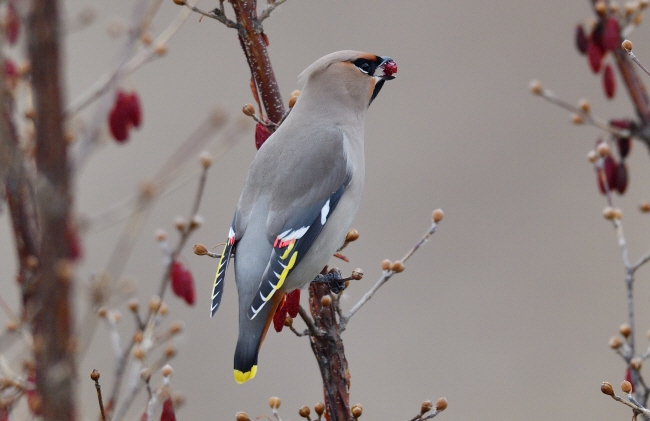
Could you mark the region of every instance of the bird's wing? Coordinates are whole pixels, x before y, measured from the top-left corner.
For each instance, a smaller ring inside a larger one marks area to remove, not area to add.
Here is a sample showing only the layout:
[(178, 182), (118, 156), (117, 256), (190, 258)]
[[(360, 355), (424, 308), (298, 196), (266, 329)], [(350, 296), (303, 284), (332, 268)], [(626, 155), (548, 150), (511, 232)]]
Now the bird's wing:
[(274, 245), (267, 268), (262, 277), (257, 293), (253, 299), (247, 315), (252, 320), (283, 284), (290, 272), (299, 264), (321, 232), (345, 191), (351, 180), (352, 174), (348, 164), (345, 135), (338, 130), (334, 129), (327, 131), (319, 131), (310, 136), (309, 150), (302, 153), (300, 159), (290, 159), (291, 167), (284, 177), (274, 178), (267, 228), (267, 238)]
[(213, 317), (217, 310), (220, 304), (224, 285), (224, 281), (231, 256), (236, 242), (235, 227), (235, 220), (229, 229), (228, 238), (221, 254), (213, 285), (213, 289), (211, 303), (211, 317)]

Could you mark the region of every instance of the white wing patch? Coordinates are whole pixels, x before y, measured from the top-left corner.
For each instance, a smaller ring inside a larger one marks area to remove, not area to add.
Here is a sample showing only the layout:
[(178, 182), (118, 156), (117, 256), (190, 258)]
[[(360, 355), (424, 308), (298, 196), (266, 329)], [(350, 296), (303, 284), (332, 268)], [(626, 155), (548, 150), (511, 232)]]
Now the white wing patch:
[(325, 225), (330, 209), (330, 200), (328, 199), (326, 203), (324, 205), (321, 210), (321, 225)]

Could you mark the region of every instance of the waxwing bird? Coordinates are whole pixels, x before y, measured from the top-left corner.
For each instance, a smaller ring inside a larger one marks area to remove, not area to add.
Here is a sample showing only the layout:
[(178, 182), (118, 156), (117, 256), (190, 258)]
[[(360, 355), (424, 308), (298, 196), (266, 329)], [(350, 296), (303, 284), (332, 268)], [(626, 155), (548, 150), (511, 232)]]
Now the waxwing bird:
[(234, 378), (240, 384), (256, 376), (259, 349), (277, 308), (285, 293), (304, 286), (314, 279), (341, 245), (359, 208), (364, 181), (364, 122), (367, 109), (386, 81), (392, 79), (397, 67), (392, 58), (354, 51), (339, 51), (321, 58), (308, 67), (300, 76), (306, 81), (302, 92), (287, 118), (260, 148), (251, 164), (219, 264), (213, 286), (211, 316), (215, 314), (221, 301), (224, 280), (230, 257), (235, 250), (235, 276), (239, 299), (239, 335), (234, 358)]

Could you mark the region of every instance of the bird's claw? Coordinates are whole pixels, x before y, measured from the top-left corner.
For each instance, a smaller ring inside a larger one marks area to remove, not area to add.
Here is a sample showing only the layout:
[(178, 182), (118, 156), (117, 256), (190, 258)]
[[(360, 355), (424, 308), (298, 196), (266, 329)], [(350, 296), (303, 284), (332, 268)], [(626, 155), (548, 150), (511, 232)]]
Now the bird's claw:
[(320, 283), (326, 283), (330, 289), (332, 293), (338, 294), (342, 292), (346, 288), (345, 281), (342, 277), (340, 270), (333, 270), (323, 275), (319, 275), (311, 282)]

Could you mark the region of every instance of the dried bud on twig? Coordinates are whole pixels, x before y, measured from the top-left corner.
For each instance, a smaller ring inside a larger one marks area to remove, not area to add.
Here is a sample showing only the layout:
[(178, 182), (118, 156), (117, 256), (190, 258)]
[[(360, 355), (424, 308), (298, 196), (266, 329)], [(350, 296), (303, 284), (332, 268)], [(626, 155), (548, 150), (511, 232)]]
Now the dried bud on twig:
[(571, 120), (573, 124), (579, 125), (584, 123), (584, 119), (583, 118), (580, 114), (576, 113), (574, 115), (573, 113)]
[(632, 390), (632, 386), (630, 382), (626, 380), (622, 382), (621, 386), (621, 390), (625, 393), (630, 393)]
[(352, 416), (356, 419), (360, 417), (362, 415), (363, 409), (361, 404), (356, 404), (351, 408), (351, 412)]
[(281, 403), (281, 401), (279, 397), (271, 397), (269, 401), (269, 406), (273, 409), (277, 409), (280, 407)]
[(90, 378), (94, 381), (98, 381), (100, 377), (100, 373), (98, 370), (94, 369), (91, 371)]
[(246, 115), (251, 117), (255, 115), (255, 109), (253, 105), (251, 104), (247, 104), (242, 108), (242, 112)]
[(382, 261), (381, 266), (382, 270), (387, 271), (391, 269), (392, 263), (390, 260), (386, 259)]
[(621, 45), (623, 49), (627, 52), (631, 52), (633, 47), (633, 45), (631, 41), (626, 39), (626, 40), (623, 41)]
[(610, 396), (614, 396), (614, 393), (613, 388), (611, 384), (607, 382), (603, 382), (601, 385), (601, 392), (605, 394)]
[(642, 366), (642, 359), (638, 357), (634, 358), (630, 361), (630, 366), (634, 369), (638, 371), (641, 370)]
[(650, 212), (650, 202), (646, 201), (644, 201), (639, 205), (639, 209), (641, 212), (646, 213)]
[(435, 223), (438, 223), (443, 220), (444, 216), (444, 214), (442, 210), (440, 209), (435, 209), (432, 214), (432, 218)]
[(150, 380), (152, 374), (150, 369), (149, 368), (145, 368), (140, 371), (140, 377), (144, 382), (148, 383)]
[(359, 237), (359, 231), (355, 229), (350, 229), (346, 235), (345, 242), (352, 242), (356, 241)]
[(604, 208), (602, 213), (604, 218), (608, 220), (613, 220), (615, 217), (615, 212), (614, 208), (608, 206)]
[(579, 106), (582, 111), (588, 114), (589, 112), (590, 114), (590, 104), (588, 100), (586, 99), (581, 99), (579, 102)]
[(135, 299), (131, 299), (128, 303), (129, 310), (134, 313), (137, 313), (139, 309), (139, 304), (138, 300), (134, 298)]
[(590, 150), (587, 155), (588, 161), (592, 163), (596, 163), (599, 157), (596, 151), (594, 150)]
[(196, 244), (195, 246), (194, 244), (193, 250), (196, 255), (204, 255), (208, 253), (208, 251), (206, 247), (204, 245), (200, 244)]
[(441, 398), (439, 398), (436, 403), (436, 410), (439, 411), (443, 411), (447, 408), (448, 404), (447, 399), (443, 397)]
[(214, 159), (212, 155), (208, 152), (207, 151), (203, 151), (199, 156), (199, 161), (201, 165), (204, 169), (208, 169), (212, 164)]
[(424, 414), (428, 412), (433, 408), (433, 404), (431, 400), (426, 400), (422, 402), (420, 414)]
[(321, 298), (321, 305), (324, 307), (328, 307), (331, 305), (332, 301), (332, 299), (330, 295), (326, 295)]
[(308, 406), (304, 406), (299, 409), (299, 414), (301, 417), (309, 419), (310, 413), (310, 409)]
[(353, 270), (351, 275), (352, 279), (357, 280), (358, 280), (362, 279), (363, 275), (363, 271), (361, 268), (357, 268)]
[(614, 337), (610, 338), (609, 343), (610, 348), (615, 349), (617, 349), (622, 346), (622, 342), (620, 338), (616, 336), (612, 336)]
[(173, 0), (174, 3), (178, 5), (182, 5), (181, 6), (186, 4), (185, 0)]
[(164, 377), (168, 377), (172, 375), (173, 375), (173, 368), (168, 364), (166, 364), (161, 370), (161, 372)]
[(251, 421), (248, 415), (244, 412), (238, 412), (236, 415), (236, 421)]
[(534, 80), (530, 82), (529, 87), (531, 93), (535, 95), (541, 95), (543, 92), (543, 88), (541, 84), (538, 80)]
[(169, 332), (173, 335), (180, 333), (183, 329), (183, 325), (182, 322), (175, 322), (170, 325)]
[(319, 417), (323, 415), (325, 408), (324, 404), (320, 402), (316, 404), (314, 408), (315, 411)]
[(405, 269), (405, 265), (401, 261), (397, 260), (399, 261), (394, 262), (391, 268), (392, 271), (396, 273), (400, 273), (401, 272)]
[(631, 332), (631, 328), (629, 324), (625, 323), (620, 325), (619, 330), (620, 334), (624, 337), (627, 338), (630, 336)]

